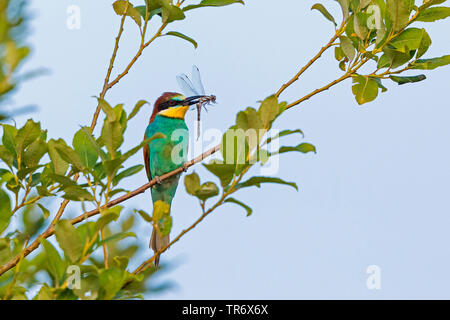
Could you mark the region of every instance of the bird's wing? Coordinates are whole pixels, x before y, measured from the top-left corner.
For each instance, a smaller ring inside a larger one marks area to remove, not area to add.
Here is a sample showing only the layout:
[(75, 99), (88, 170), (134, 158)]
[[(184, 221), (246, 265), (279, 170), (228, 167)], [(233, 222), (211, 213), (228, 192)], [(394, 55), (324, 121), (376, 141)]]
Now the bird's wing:
[(148, 145), (149, 144), (145, 145), (143, 149), (144, 161), (146, 171), (149, 181), (152, 180), (152, 177), (150, 169), (150, 149)]

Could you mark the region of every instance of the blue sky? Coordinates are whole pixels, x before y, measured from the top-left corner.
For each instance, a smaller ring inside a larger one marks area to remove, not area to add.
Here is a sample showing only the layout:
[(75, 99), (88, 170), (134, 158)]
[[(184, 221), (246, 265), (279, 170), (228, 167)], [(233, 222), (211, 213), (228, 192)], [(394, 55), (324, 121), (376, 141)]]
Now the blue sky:
[[(307, 141), (316, 145), (318, 153), (305, 155), (289, 154), (281, 158), (279, 176), (297, 183), (301, 191), (274, 185), (248, 191), (239, 198), (254, 208), (254, 214), (247, 218), (242, 210), (231, 205), (223, 206), (163, 256), (163, 261), (171, 262), (171, 268), (158, 277), (157, 281), (172, 280), (176, 286), (158, 298), (251, 299), (353, 298), (362, 299), (421, 298), (449, 298), (450, 236), (448, 229), (450, 222), (450, 181), (449, 68), (442, 68), (427, 74), (428, 79), (420, 84), (400, 86), (388, 83), (389, 90), (372, 103), (360, 107), (355, 102), (348, 81), (287, 112), (277, 124), (279, 128), (302, 128)], [(111, 104), (124, 103), (129, 111), (139, 99), (154, 101), (162, 91), (179, 90), (174, 77), (181, 72), (189, 72), (193, 63), (199, 65), (207, 91), (216, 94), (219, 102), (203, 119), (205, 128), (225, 129), (232, 123), (237, 112), (274, 92), (328, 41), (333, 31), (333, 26), (317, 12), (309, 11), (314, 1), (281, 0), (246, 0), (246, 6), (234, 5), (225, 8), (194, 10), (185, 21), (175, 23), (171, 29), (181, 31), (195, 38), (199, 44), (197, 51), (188, 43), (176, 38), (159, 38), (145, 53), (128, 75), (106, 97)], [(38, 104), (39, 110), (33, 115), (49, 132), (49, 137), (61, 137), (70, 141), (78, 126), (89, 124), (95, 107), (94, 95), (99, 95), (120, 21), (111, 8), (111, 1), (65, 0), (31, 1), (31, 11), (34, 16), (30, 41), (34, 51), (25, 69), (46, 68), (51, 72), (24, 84), (14, 99), (16, 106)], [(331, 51), (282, 96), (291, 102), (336, 78), (340, 73)], [(181, 187), (173, 204), (174, 227), (172, 233), (177, 234), (201, 214), (197, 203)], [(441, 56), (450, 52), (449, 21), (426, 25), (434, 43), (427, 57)], [(129, 20), (120, 48), (116, 72), (124, 67), (137, 50), (138, 30)], [(141, 139), (152, 110), (149, 106), (127, 131), (127, 146), (133, 146)], [(81, 29), (72, 31), (66, 27), (67, 9), (71, 4), (81, 7)], [(368, 290), (366, 268), (375, 264), (381, 268), (381, 290)], [(151, 210), (150, 193), (132, 199), (128, 206)], [(137, 241), (147, 244), (152, 227), (142, 222)], [(126, 183), (130, 189), (147, 182), (143, 172)], [(195, 169), (205, 181), (213, 178), (198, 165)], [(324, 2), (337, 16), (339, 11), (335, 1)], [(187, 121), (193, 133), (195, 129), (192, 113)], [(21, 125), (30, 114), (15, 119)], [(140, 154), (133, 159), (133, 164), (142, 163)], [(142, 257), (149, 256), (152, 252), (143, 250)], [(297, 141), (286, 139), (285, 144)], [(77, 205), (70, 208), (76, 213)]]

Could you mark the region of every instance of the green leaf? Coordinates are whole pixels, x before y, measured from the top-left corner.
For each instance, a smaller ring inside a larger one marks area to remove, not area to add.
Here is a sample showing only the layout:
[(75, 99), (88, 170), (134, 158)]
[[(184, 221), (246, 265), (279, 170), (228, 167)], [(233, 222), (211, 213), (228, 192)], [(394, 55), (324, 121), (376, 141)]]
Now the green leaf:
[(288, 152), (296, 152), (307, 153), (312, 152), (316, 153), (316, 148), (312, 145), (308, 143), (302, 143), (296, 146), (282, 146), (277, 153), (280, 154)]
[(38, 138), (38, 139), (31, 143), (26, 149), (23, 154), (23, 163), (28, 167), (34, 167), (38, 166), (39, 163), (42, 158), (47, 152), (48, 151), (46, 142)]
[(156, 9), (160, 8), (163, 6), (167, 6), (170, 4), (169, 0), (145, 0), (148, 11), (152, 11)]
[(366, 28), (367, 22), (367, 16), (365, 13), (359, 12), (358, 13), (354, 15), (353, 24), (354, 29), (355, 33), (358, 37), (360, 39), (363, 41), (367, 38), (368, 32), (369, 32), (367, 26)]
[(0, 169), (0, 186), (3, 183), (8, 183), (11, 179), (15, 180), (15, 178), (14, 174), (9, 171), (5, 169)]
[(276, 96), (272, 95), (267, 98), (262, 102), (260, 107), (258, 111), (258, 114), (262, 122), (264, 128), (269, 128), (274, 119), (278, 116), (279, 110), (278, 100)]
[(16, 141), (17, 131), (16, 127), (10, 125), (4, 124), (3, 125), (3, 131), (2, 142), (5, 148), (11, 152), (14, 156), (15, 158), (16, 154)]
[(260, 161), (261, 165), (265, 165), (268, 162), (271, 155), (266, 149), (259, 149), (258, 152), (253, 154), (251, 159), (251, 163), (255, 163), (253, 161), (258, 162), (256, 161)]
[(87, 127), (80, 129), (74, 136), (72, 144), (75, 151), (78, 155), (81, 160), (83, 167), (89, 168), (93, 168), (97, 162), (98, 156), (98, 150), (93, 146), (92, 141), (92, 135), (90, 132), (91, 129)]
[(205, 201), (210, 198), (218, 195), (219, 194), (219, 190), (216, 184), (212, 182), (207, 182), (203, 184), (202, 184), (199, 189), (195, 192), (195, 196), (200, 199), (200, 200)]
[(322, 4), (318, 3), (312, 6), (311, 10), (318, 10), (324, 17), (330, 21), (336, 26), (337, 26), (336, 22), (334, 18), (329, 12)]
[(33, 142), (39, 138), (41, 134), (41, 128), (40, 123), (35, 123), (33, 120), (29, 119), (24, 126), (18, 130), (15, 139), (15, 147), (17, 155), (20, 155), (25, 149), (27, 147)]
[[(152, 9), (149, 13), (148, 20), (149, 21), (154, 17), (152, 16), (159, 15), (161, 18), (162, 16), (162, 10), (161, 8), (157, 8), (153, 10)], [(145, 20), (146, 16), (146, 7), (144, 6), (139, 6), (135, 7), (141, 15), (144, 20)]]
[(52, 300), (54, 297), (54, 292), (55, 290), (51, 288), (46, 284), (44, 283), (38, 293), (33, 299), (34, 300)]
[(123, 143), (123, 133), (121, 124), (117, 121), (106, 121), (102, 129), (101, 138), (112, 158), (114, 158), (118, 149)]
[(145, 100), (139, 100), (136, 104), (132, 111), (128, 117), (128, 121), (132, 119), (140, 110), (145, 104), (147, 104), (149, 103)]
[[(26, 47), (18, 47), (15, 41), (7, 41), (6, 44), (6, 53), (4, 58), (5, 62), (9, 65), (9, 69), (10, 71), (14, 71), (23, 59), (24, 59), (28, 56), (30, 52), (30, 48)], [(6, 19), (5, 22), (7, 21)]]
[(15, 158), (13, 154), (3, 145), (0, 145), (0, 159), (6, 164), (10, 167), (14, 166), (13, 165), (14, 159)]
[(87, 137), (91, 147), (96, 151), (97, 155), (101, 157), (102, 160), (106, 160), (107, 157), (106, 156), (105, 152), (102, 150), (100, 145), (99, 144), (94, 138), (91, 133), (91, 129), (88, 127), (84, 127), (80, 128), (85, 132), (86, 137)]
[(230, 5), (236, 3), (240, 3), (244, 5), (244, 1), (240, 0), (204, 0), (199, 3), (201, 4), (193, 5), (189, 5), (183, 8), (183, 11), (186, 11), (202, 7), (217, 7)]
[(41, 210), (43, 213), (44, 219), (47, 219), (50, 215), (50, 211), (41, 204), (39, 203), (37, 203), (37, 205)]
[(250, 107), (249, 107), (244, 111), (247, 117), (247, 124), (249, 129), (254, 129), (256, 130), (263, 129), (263, 124), (261, 119), (258, 113), (254, 108)]
[(405, 53), (419, 48), (422, 42), (423, 34), (424, 29), (414, 28), (409, 28), (404, 31), (397, 37), (391, 41), (388, 45), (393, 48), (400, 52)]
[(388, 90), (383, 84), (381, 80), (382, 79), (377, 78), (373, 78), (377, 83), (379, 88), (383, 91), (381, 92), (386, 92)]
[(340, 47), (345, 55), (345, 56), (349, 58), (350, 61), (354, 61), (353, 60), (356, 54), (355, 49), (352, 42), (349, 38), (345, 36), (342, 36), (338, 39), (340, 39)]
[(43, 240), (42, 243), (46, 256), (46, 260), (47, 267), (50, 273), (53, 277), (57, 286), (59, 286), (65, 274), (66, 266), (63, 260), (57, 251), (51, 243), (47, 240)]
[(116, 176), (114, 177), (113, 182), (113, 186), (115, 186), (123, 179), (129, 177), (138, 173), (144, 168), (144, 165), (135, 165), (121, 172)]
[(173, 31), (169, 31), (171, 32), (167, 32), (165, 35), (178, 37), (183, 39), (191, 43), (196, 49), (198, 46), (197, 42), (193, 39), (179, 32)]
[(99, 275), (99, 285), (104, 293), (102, 300), (112, 300), (121, 288), (123, 283), (124, 277), (124, 271), (123, 271), (116, 267), (110, 267), (112, 268), (102, 270)]
[(432, 70), (439, 67), (449, 65), (450, 63), (450, 55), (446, 55), (441, 57), (428, 59), (420, 59), (411, 65), (411, 69), (430, 70)]
[(52, 162), (53, 167), (56, 174), (63, 175), (65, 174), (69, 166), (69, 163), (64, 160), (60, 155), (56, 148), (56, 147), (61, 145), (65, 145), (64, 139), (63, 141), (62, 139), (54, 140), (53, 139), (48, 142), (48, 150), (49, 156)]
[(117, 120), (118, 120), (113, 108), (103, 99), (101, 98), (97, 98), (99, 105), (105, 114), (106, 114), (107, 118), (108, 121), (113, 122)]
[(174, 21), (181, 20), (185, 19), (185, 15), (182, 9), (174, 5), (171, 5), (167, 6), (163, 6), (162, 9), (162, 19), (163, 23), (170, 23)]
[(221, 183), (222, 187), (228, 186), (232, 180), (234, 176), (235, 170), (235, 165), (231, 164), (223, 164), (216, 160), (212, 160), (209, 164), (203, 164), (204, 167), (213, 174), (219, 178)]
[(72, 186), (70, 187), (64, 188), (65, 195), (64, 193), (63, 198), (65, 199), (75, 201), (93, 201), (94, 199), (91, 193), (90, 193), (81, 187), (79, 186)]
[(130, 3), (127, 4), (127, 1), (121, 0), (119, 0), (113, 3), (113, 7), (116, 13), (117, 14), (121, 16), (125, 14), (133, 19), (140, 28), (141, 24), (141, 13)]
[(245, 131), (247, 131), (248, 127), (248, 120), (247, 115), (244, 111), (240, 111), (236, 116), (236, 129), (242, 129)]
[(423, 0), (424, 4), (423, 5), (419, 7), (419, 11), (422, 11), (432, 6), (437, 5), (443, 3), (448, 0)]
[(60, 143), (55, 146), (56, 150), (59, 154), (62, 159), (67, 162), (73, 165), (77, 170), (81, 171), (85, 168), (84, 167), (83, 163), (80, 157), (72, 148), (68, 146), (64, 143)]
[(143, 210), (134, 210), (134, 212), (139, 214), (146, 222), (150, 222), (150, 224), (153, 220), (151, 216), (146, 212)]
[(136, 234), (133, 232), (120, 232), (106, 238), (98, 242), (97, 246), (99, 247), (105, 244), (122, 240), (126, 238), (132, 237), (137, 238)]
[(125, 256), (115, 256), (113, 260), (113, 264), (118, 267), (118, 268), (122, 270), (126, 270), (127, 267), (129, 262), (129, 258)]
[(236, 125), (228, 129), (225, 133), (222, 138), (221, 152), (225, 163), (233, 166), (236, 174), (240, 174), (239, 173), (247, 163), (246, 154), (247, 156), (248, 148), (246, 133), (243, 129), (236, 129)]
[(340, 5), (342, 10), (343, 18), (345, 20), (347, 20), (349, 16), (349, 0), (336, 0), (338, 1)]
[(431, 45), (432, 41), (429, 35), (424, 28), (423, 30), (422, 28), (423, 36), (422, 34), (422, 39), (419, 47), (417, 51), (416, 57), (419, 58), (425, 54), (428, 50)]
[(61, 220), (56, 224), (55, 231), (55, 235), (60, 247), (64, 252), (70, 260), (73, 263), (77, 261), (81, 258), (82, 252), (83, 251), (81, 239), (76, 230), (71, 223), (67, 220)]
[(352, 88), (353, 93), (359, 105), (361, 105), (371, 101), (375, 100), (378, 95), (378, 85), (376, 81), (369, 77), (360, 75), (354, 75), (353, 78), (353, 82), (354, 84)]
[(10, 199), (8, 195), (4, 190), (0, 189), (0, 234), (7, 228), (10, 222), (11, 216), (12, 216), (11, 205)]
[(235, 186), (235, 189), (238, 190), (242, 188), (255, 186), (259, 188), (261, 187), (261, 184), (266, 183), (273, 183), (278, 184), (287, 185), (292, 187), (298, 191), (298, 187), (296, 183), (292, 182), (287, 182), (279, 178), (272, 177), (256, 176), (251, 178), (244, 182), (240, 183)]
[(64, 189), (68, 187), (73, 187), (78, 185), (71, 179), (65, 176), (51, 173), (47, 173), (47, 178), (51, 180), (52, 182), (56, 182), (60, 184), (61, 185), (61, 189)]
[(193, 172), (194, 173), (185, 176), (184, 182), (187, 193), (191, 195), (195, 195), (196, 193), (200, 188), (200, 179), (197, 173)]
[(247, 217), (251, 215), (253, 211), (250, 207), (238, 200), (234, 198), (227, 198), (224, 202), (237, 204), (245, 209), (247, 213)]
[(422, 81), (426, 79), (426, 76), (422, 74), (423, 75), (411, 76), (392, 76), (392, 74), (389, 78), (400, 85), (409, 83), (413, 83)]
[(397, 68), (403, 65), (413, 58), (415, 51), (411, 51), (404, 53), (401, 52), (394, 49), (390, 49), (386, 47), (382, 50), (384, 51), (384, 55), (380, 57), (380, 58), (378, 62), (378, 68), (385, 68), (389, 67), (393, 69)]
[(101, 217), (97, 220), (96, 225), (98, 230), (102, 229), (106, 226), (113, 221), (118, 221), (116, 220), (120, 217), (120, 213), (124, 207), (120, 206), (116, 206), (113, 208), (107, 209), (106, 211), (102, 212), (102, 213)]
[(147, 144), (156, 139), (166, 138), (164, 134), (157, 132), (159, 133), (155, 133), (151, 138), (146, 139), (137, 146), (136, 147), (131, 149), (122, 155), (119, 158), (111, 160), (107, 160), (103, 162), (103, 166), (106, 174), (110, 177), (114, 177), (116, 171), (120, 168), (122, 163), (132, 156), (138, 151), (144, 147)]
[(109, 178), (113, 178), (116, 174), (118, 170), (122, 167), (122, 163), (125, 161), (121, 158), (116, 158), (118, 159), (111, 160), (107, 160), (102, 163), (104, 171)]
[(392, 22), (393, 27), (393, 31), (397, 32), (402, 29), (408, 24), (411, 11), (414, 4), (414, 0), (386, 0), (388, 14)]
[(88, 255), (92, 253), (94, 245), (98, 243), (98, 230), (96, 222), (89, 221), (84, 223), (79, 226), (76, 230), (82, 242), (82, 246), (85, 254)]
[(143, 6), (136, 6), (135, 8), (139, 13), (144, 20), (146, 17), (146, 15), (147, 9), (145, 5), (141, 5)]
[(99, 286), (98, 279), (97, 275), (88, 275), (82, 278), (81, 279), (80, 284), (80, 288), (75, 288), (73, 289), (73, 293), (77, 295), (80, 299), (85, 300), (96, 300), (98, 297)]
[(48, 191), (46, 187), (42, 186), (37, 186), (37, 190), (39, 195), (42, 197), (54, 196), (53, 195), (53, 194)]
[(416, 19), (417, 21), (428, 22), (435, 22), (433, 21), (444, 19), (450, 16), (450, 8), (448, 7), (433, 7), (420, 12), (417, 18)]

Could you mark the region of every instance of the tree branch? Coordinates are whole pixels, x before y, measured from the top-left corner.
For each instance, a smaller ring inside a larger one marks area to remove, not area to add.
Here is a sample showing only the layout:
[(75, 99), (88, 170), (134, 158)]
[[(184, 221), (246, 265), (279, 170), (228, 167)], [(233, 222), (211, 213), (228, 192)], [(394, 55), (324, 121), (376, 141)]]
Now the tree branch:
[(343, 21), (339, 29), (337, 29), (335, 34), (325, 46), (321, 48), (319, 52), (291, 79), (280, 88), (276, 94), (277, 98), (278, 97), (290, 86), (299, 79), (302, 74), (313, 64), (321, 57), (323, 53), (331, 47), (335, 45), (334, 43), (342, 34), (345, 31), (346, 21)]
[[(154, 179), (135, 190), (129, 193), (109, 202), (105, 205), (99, 208), (86, 212), (70, 221), (73, 224), (77, 224), (87, 219), (100, 213), (101, 210), (113, 207), (114, 206), (143, 193), (157, 183), (157, 179)], [(19, 254), (6, 264), (0, 267), (0, 276), (15, 266), (20, 261), (21, 257), (25, 257), (38, 248), (43, 240), (53, 235), (55, 231), (55, 224), (52, 222), (45, 232), (39, 236)], [(214, 147), (186, 163), (184, 167), (188, 168), (202, 161), (221, 149), (219, 144), (218, 146)], [(173, 176), (183, 172), (183, 166), (179, 168), (161, 176), (159, 180), (163, 181)], [(55, 222), (56, 216), (54, 220)]]
[[(56, 222), (59, 220), (68, 202), (69, 201), (65, 200), (58, 211), (54, 219), (46, 231), (37, 238), (18, 255), (5, 265), (0, 268), (0, 276), (15, 266), (20, 261), (21, 257), (25, 257), (39, 247), (41, 241), (49, 237), (54, 234)], [(154, 178), (153, 180), (133, 191), (112, 201), (101, 207), (85, 213), (71, 220), (71, 224), (77, 224), (95, 215), (99, 214), (101, 210), (112, 207), (129, 199), (145, 191), (158, 182)], [(358, 63), (354, 63), (344, 75), (321, 88), (315, 90), (300, 99), (289, 104), (286, 108), (291, 108), (298, 105), (319, 93), (329, 89), (339, 83), (349, 78), (359, 70), (369, 59), (363, 59)], [(335, 36), (322, 48), (316, 56), (312, 59), (290, 80), (280, 88), (276, 95), (278, 96), (287, 88), (292, 84), (329, 48), (334, 45), (334, 41), (343, 33), (345, 21), (336, 32)], [(217, 207), (214, 206), (207, 211), (188, 228), (181, 233), (166, 247), (156, 253), (159, 254), (164, 252), (184, 235), (194, 228)], [(203, 160), (218, 151), (221, 146), (219, 145), (186, 163), (185, 167), (189, 167)], [(137, 54), (127, 67), (124, 72), (118, 75), (116, 79), (112, 81), (106, 90), (112, 85), (116, 84), (122, 77), (126, 75), (137, 59), (141, 54), (143, 50), (139, 50)], [(139, 273), (148, 268), (155, 258), (155, 255), (136, 269), (134, 273)], [(183, 168), (181, 167), (160, 177), (163, 180), (182, 172)], [(165, 26), (163, 24), (154, 37), (144, 44), (144, 48), (160, 35)], [(389, 38), (391, 39), (395, 38), (401, 32), (399, 32)], [(216, 205), (220, 205), (220, 200)], [(414, 16), (410, 21), (414, 20)]]

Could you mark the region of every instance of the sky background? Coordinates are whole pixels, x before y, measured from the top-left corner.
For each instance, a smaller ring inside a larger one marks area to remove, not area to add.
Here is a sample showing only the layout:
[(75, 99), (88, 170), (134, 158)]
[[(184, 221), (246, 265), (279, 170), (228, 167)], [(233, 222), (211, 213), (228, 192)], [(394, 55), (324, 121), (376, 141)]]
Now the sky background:
[[(277, 124), (278, 128), (303, 129), (306, 140), (317, 146), (317, 154), (287, 154), (281, 158), (278, 176), (297, 183), (301, 191), (282, 186), (267, 185), (260, 189), (249, 189), (237, 196), (255, 210), (251, 217), (246, 217), (243, 210), (233, 205), (223, 206), (163, 255), (162, 260), (171, 266), (154, 280), (159, 284), (169, 280), (175, 284), (172, 289), (155, 297), (173, 299), (337, 299), (450, 298), (450, 232), (450, 125), (448, 66), (428, 73), (426, 82), (410, 85), (385, 84), (390, 89), (374, 102), (360, 107), (355, 103), (349, 80), (287, 112)], [(245, 5), (193, 10), (185, 21), (174, 23), (169, 28), (192, 36), (200, 44), (196, 51), (189, 43), (177, 38), (163, 38), (147, 49), (128, 75), (108, 93), (107, 100), (112, 104), (124, 103), (129, 112), (139, 98), (153, 102), (164, 91), (178, 91), (175, 75), (190, 71), (193, 64), (199, 65), (207, 92), (216, 94), (218, 103), (203, 118), (204, 128), (226, 129), (233, 123), (236, 113), (273, 93), (316, 53), (331, 37), (334, 27), (316, 11), (309, 11), (314, 1), (284, 0), (247, 0)], [(51, 138), (62, 137), (70, 142), (79, 125), (89, 125), (96, 105), (92, 97), (100, 93), (120, 20), (112, 11), (111, 1), (71, 0), (31, 1), (30, 11), (34, 17), (29, 40), (34, 52), (24, 69), (47, 68), (48, 74), (24, 83), (14, 98), (15, 107), (32, 104), (40, 106), (37, 112), (15, 118), (19, 126), (30, 116), (41, 121)], [(340, 73), (331, 51), (282, 96), (284, 100), (292, 101), (335, 79)], [(189, 225), (201, 214), (197, 202), (181, 186), (171, 208), (174, 219), (173, 236)], [(434, 43), (425, 57), (434, 57), (450, 53), (449, 20), (426, 25)], [(137, 51), (138, 30), (132, 21), (128, 21), (113, 74), (122, 69)], [(127, 131), (126, 146), (134, 146), (141, 140), (151, 112), (151, 106), (147, 106)], [(71, 4), (81, 7), (81, 29), (72, 31), (66, 27), (67, 9)], [(368, 290), (366, 268), (375, 264), (381, 268), (381, 290)], [(142, 221), (136, 241), (143, 244), (142, 260), (152, 254), (146, 247), (152, 227)], [(150, 193), (133, 198), (126, 206), (151, 210)], [(146, 182), (145, 172), (141, 172), (124, 185), (132, 190)], [(340, 17), (336, 1), (324, 0), (324, 4)], [(214, 178), (197, 165), (194, 170), (202, 175), (202, 181)], [(187, 117), (191, 132), (195, 132), (193, 112)], [(129, 164), (142, 163), (140, 152)], [(286, 144), (299, 142), (296, 138), (283, 140)], [(71, 210), (76, 213), (79, 207), (73, 204)]]

